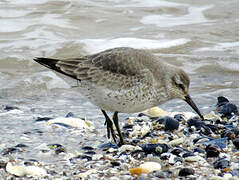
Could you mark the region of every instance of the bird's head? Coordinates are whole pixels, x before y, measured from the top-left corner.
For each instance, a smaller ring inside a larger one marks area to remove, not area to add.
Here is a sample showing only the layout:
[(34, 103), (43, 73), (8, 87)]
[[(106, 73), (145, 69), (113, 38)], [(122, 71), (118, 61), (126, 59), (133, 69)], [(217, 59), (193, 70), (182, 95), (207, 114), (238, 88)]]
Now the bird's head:
[(171, 72), (175, 72), (171, 74), (169, 80), (168, 78), (169, 83), (166, 84), (168, 84), (168, 88), (169, 96), (173, 98), (179, 98), (187, 102), (195, 111), (202, 119), (204, 119), (201, 113), (196, 105), (193, 101), (189, 94), (189, 90), (190, 80), (187, 74), (182, 70), (175, 67), (174, 71)]

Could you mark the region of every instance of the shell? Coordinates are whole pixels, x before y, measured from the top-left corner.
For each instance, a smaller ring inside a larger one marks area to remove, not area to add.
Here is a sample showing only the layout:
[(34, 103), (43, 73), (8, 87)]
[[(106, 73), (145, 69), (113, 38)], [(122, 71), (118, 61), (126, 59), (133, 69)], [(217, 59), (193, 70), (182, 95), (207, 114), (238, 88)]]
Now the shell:
[(161, 170), (161, 165), (159, 163), (155, 162), (146, 162), (142, 164), (138, 167), (131, 169), (128, 170), (132, 173), (130, 174), (137, 175), (138, 175), (146, 173), (147, 174), (153, 171), (156, 171)]
[(79, 128), (90, 129), (94, 129), (93, 123), (92, 122), (83, 120), (79, 118), (74, 118), (70, 117), (68, 118), (61, 117), (53, 119), (52, 119), (47, 122), (47, 125), (49, 125), (57, 123), (65, 124), (69, 126)]
[(158, 107), (155, 107), (151, 108), (143, 112), (144, 113), (152, 117), (162, 117), (170, 115), (167, 113), (169, 112), (167, 112), (162, 109)]
[(42, 168), (35, 166), (28, 166), (14, 165), (10, 162), (8, 162), (6, 166), (6, 171), (10, 173), (11, 174), (18, 176), (24, 176), (28, 175), (35, 176), (40, 176), (38, 177), (46, 176), (47, 174), (46, 170)]
[(182, 136), (181, 138), (175, 139), (169, 142), (168, 144), (172, 146), (177, 146), (183, 143), (185, 140)]

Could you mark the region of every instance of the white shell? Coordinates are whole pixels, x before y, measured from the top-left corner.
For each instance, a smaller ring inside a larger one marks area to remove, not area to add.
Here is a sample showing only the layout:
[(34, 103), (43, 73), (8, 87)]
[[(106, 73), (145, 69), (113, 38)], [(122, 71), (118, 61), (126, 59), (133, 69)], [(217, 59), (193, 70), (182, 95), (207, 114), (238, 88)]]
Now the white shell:
[(8, 162), (6, 166), (6, 171), (10, 173), (11, 174), (18, 176), (23, 176), (27, 175), (36, 176), (46, 176), (47, 174), (46, 170), (42, 168), (35, 166), (28, 166), (14, 165), (10, 162)]
[(185, 140), (182, 136), (181, 138), (175, 139), (169, 142), (168, 144), (172, 146), (176, 146), (182, 144)]
[(161, 170), (161, 165), (159, 163), (155, 162), (146, 162), (140, 165), (140, 167), (144, 169), (146, 169), (150, 172), (154, 171)]
[(138, 146), (128, 145), (124, 145), (120, 147), (118, 151), (121, 152), (127, 151), (131, 151), (142, 150), (142, 148)]
[(94, 129), (93, 123), (89, 121), (83, 120), (79, 118), (73, 118), (71, 117), (67, 118), (63, 117), (59, 117), (59, 118), (52, 119), (47, 122), (47, 125), (50, 125), (54, 123), (60, 123), (68, 125), (74, 127), (79, 128), (90, 129)]

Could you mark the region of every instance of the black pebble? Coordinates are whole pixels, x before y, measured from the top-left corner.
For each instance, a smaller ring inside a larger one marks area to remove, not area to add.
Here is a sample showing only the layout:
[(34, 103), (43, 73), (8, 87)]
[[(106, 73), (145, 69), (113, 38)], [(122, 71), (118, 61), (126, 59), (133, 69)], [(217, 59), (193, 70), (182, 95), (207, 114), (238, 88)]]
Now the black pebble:
[(75, 117), (75, 115), (71, 112), (70, 112), (64, 117), (68, 118), (71, 117)]
[(170, 158), (171, 154), (169, 153), (164, 153), (160, 155), (160, 159), (163, 160), (168, 160)]
[(193, 152), (203, 153), (204, 155), (205, 151), (205, 150), (202, 149), (197, 147), (198, 148), (195, 148)]
[(48, 121), (51, 119), (52, 119), (54, 118), (46, 117), (38, 117), (35, 121), (35, 122)]
[(118, 146), (117, 145), (110, 142), (108, 143), (104, 143), (98, 146), (98, 148), (103, 149), (107, 149), (105, 150), (112, 148), (117, 149), (120, 147)]
[(120, 163), (116, 161), (112, 161), (111, 164), (113, 167), (118, 166), (120, 166)]
[(196, 127), (197, 130), (200, 130), (204, 125), (205, 127), (205, 123), (198, 118), (199, 117), (195, 117), (193, 118), (188, 120), (187, 123), (189, 127), (193, 126)]
[(126, 123), (123, 127), (123, 129), (126, 129), (124, 130), (128, 129), (132, 130), (133, 129), (133, 125), (132, 124), (128, 124)]
[(232, 141), (236, 148), (239, 149), (239, 138), (237, 138)]
[(27, 145), (23, 144), (18, 144), (14, 147), (18, 148), (22, 148), (29, 147)]
[(176, 148), (172, 150), (171, 153), (177, 156), (179, 156), (181, 152), (182, 153), (184, 150), (180, 148)]
[(6, 148), (1, 151), (1, 155), (4, 155), (2, 156), (15, 153), (20, 152), (21, 152), (19, 148), (11, 147), (10, 148)]
[(87, 151), (83, 153), (85, 154), (92, 155), (96, 154), (96, 152), (92, 151)]
[(182, 168), (179, 172), (179, 176), (185, 176), (192, 175), (196, 172), (192, 169), (190, 168)]
[(214, 145), (208, 145), (205, 150), (207, 155), (207, 157), (218, 157), (220, 153), (220, 148), (218, 146)]
[(223, 105), (221, 110), (218, 112), (224, 115), (223, 116), (227, 117), (229, 120), (232, 116), (232, 113), (235, 113), (233, 114), (238, 115), (239, 113), (238, 114), (238, 109), (236, 105), (231, 103), (226, 103), (228, 104)]
[(219, 130), (218, 126), (211, 124), (208, 124), (204, 125), (211, 129), (214, 133), (217, 133)]
[(183, 154), (182, 157), (184, 158), (192, 156), (195, 156), (195, 154), (191, 152), (187, 152)]
[(143, 113), (139, 113), (138, 116), (139, 117), (145, 116), (150, 117), (152, 117)]
[(77, 163), (78, 163), (79, 159), (83, 160), (81, 159), (87, 159), (89, 161), (93, 160), (91, 159), (93, 158), (87, 155), (80, 155), (69, 159), (70, 162), (74, 164)]
[(223, 105), (224, 105), (230, 101), (226, 98), (222, 96), (219, 96), (217, 99), (218, 101), (216, 105), (218, 107), (222, 106)]
[(174, 119), (170, 117), (165, 117), (164, 120), (165, 118), (164, 125), (164, 130), (166, 131), (170, 131), (177, 130), (179, 126), (179, 121)]
[(215, 169), (222, 169), (230, 167), (230, 161), (224, 159), (220, 159), (216, 161), (213, 163)]
[(146, 154), (160, 154), (168, 151), (169, 147), (165, 144), (142, 144), (141, 147), (145, 153)]
[(94, 148), (90, 146), (86, 146), (82, 147), (82, 150), (88, 150), (86, 151), (94, 150)]
[(7, 164), (8, 163), (2, 160), (0, 160), (0, 169), (4, 169), (3, 168), (5, 169)]
[(19, 108), (18, 107), (6, 105), (3, 109), (7, 111), (18, 109), (19, 111)]

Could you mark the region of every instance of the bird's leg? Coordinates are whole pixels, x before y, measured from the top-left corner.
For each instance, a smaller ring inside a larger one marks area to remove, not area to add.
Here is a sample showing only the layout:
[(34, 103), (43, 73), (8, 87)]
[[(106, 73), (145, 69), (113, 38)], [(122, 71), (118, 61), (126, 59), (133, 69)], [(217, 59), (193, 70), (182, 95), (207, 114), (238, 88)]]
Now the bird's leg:
[(104, 110), (101, 110), (105, 117), (105, 125), (107, 125), (107, 137), (110, 138), (110, 133), (115, 143), (117, 144), (116, 140), (116, 136), (113, 128), (113, 123), (107, 114)]
[(125, 143), (123, 136), (120, 129), (118, 117), (118, 112), (115, 112), (113, 116), (113, 121), (117, 130), (118, 134), (120, 138), (120, 145), (124, 145)]

